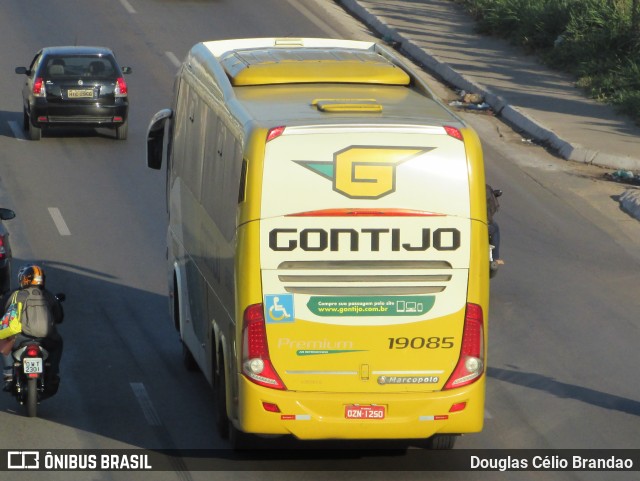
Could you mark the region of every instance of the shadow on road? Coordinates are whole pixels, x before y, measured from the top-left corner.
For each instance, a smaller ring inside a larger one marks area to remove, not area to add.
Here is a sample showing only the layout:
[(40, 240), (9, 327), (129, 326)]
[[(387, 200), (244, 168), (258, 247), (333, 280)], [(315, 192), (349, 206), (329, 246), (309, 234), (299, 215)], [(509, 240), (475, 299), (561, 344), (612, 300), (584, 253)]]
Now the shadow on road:
[(546, 376), (529, 372), (491, 367), (488, 367), (488, 376), (501, 381), (547, 392), (561, 398), (575, 399), (592, 405), (633, 415), (640, 416), (640, 401), (630, 399), (603, 392), (558, 381)]

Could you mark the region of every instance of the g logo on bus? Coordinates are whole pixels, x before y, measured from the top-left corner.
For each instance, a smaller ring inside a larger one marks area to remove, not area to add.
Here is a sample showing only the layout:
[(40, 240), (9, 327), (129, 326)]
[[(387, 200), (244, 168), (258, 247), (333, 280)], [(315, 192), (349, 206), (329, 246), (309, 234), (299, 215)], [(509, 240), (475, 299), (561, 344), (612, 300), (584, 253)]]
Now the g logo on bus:
[(338, 192), (347, 197), (357, 199), (377, 199), (396, 191), (396, 166), (434, 149), (422, 147), (405, 147), (401, 148), (393, 147), (351, 146), (334, 154), (333, 162), (311, 161), (295, 161), (300, 165), (332, 181), (334, 191)]

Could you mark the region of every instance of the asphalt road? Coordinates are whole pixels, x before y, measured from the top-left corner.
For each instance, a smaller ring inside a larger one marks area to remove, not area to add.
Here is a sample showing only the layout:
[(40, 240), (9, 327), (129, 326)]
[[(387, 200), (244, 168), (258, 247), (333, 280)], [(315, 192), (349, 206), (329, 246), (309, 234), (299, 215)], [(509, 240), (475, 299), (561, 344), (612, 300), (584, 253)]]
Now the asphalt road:
[[(168, 317), (165, 248), (166, 223), (163, 173), (145, 168), (145, 131), (151, 115), (169, 104), (176, 63), (197, 41), (237, 37), (288, 36), (320, 36), (369, 39), (367, 31), (330, 1), (260, 0), (258, 9), (254, 0), (95, 0), (3, 1), (0, 21), (0, 205), (13, 208), (19, 217), (8, 222), (16, 265), (35, 260), (45, 264), (49, 289), (67, 293), (66, 320), (61, 329), (65, 342), (60, 393), (39, 406), (39, 419), (27, 419), (10, 395), (0, 395), (1, 449), (227, 449), (213, 428), (213, 396), (203, 376), (183, 369), (178, 339)], [(615, 199), (624, 188), (602, 181), (598, 170), (556, 159), (488, 116), (462, 114), (479, 132), (484, 144), (489, 182), (505, 191), (497, 218), (502, 228), (502, 254), (507, 263), (492, 282), (486, 423), (483, 433), (460, 438), (457, 448), (587, 449), (640, 448), (640, 399), (637, 374), (640, 300), (638, 296), (640, 225), (620, 210)], [(128, 78), (131, 106), (128, 141), (115, 141), (109, 131), (47, 133), (40, 142), (26, 141), (21, 129), (21, 77), (12, 73), (16, 66), (27, 66), (38, 48), (58, 44), (106, 45), (114, 49), (121, 64), (134, 68)], [(306, 470), (305, 478), (345, 480), (436, 477), (430, 473), (404, 471), (414, 458), (400, 449), (386, 460), (368, 448), (349, 461), (350, 471), (330, 455)], [(293, 479), (301, 476), (293, 471), (278, 474), (276, 461), (263, 472), (234, 472), (232, 462), (224, 472), (180, 471), (185, 466), (176, 460), (174, 471), (147, 473), (94, 472), (90, 473), (0, 473), (2, 479), (105, 480)], [(497, 479), (498, 473), (439, 473), (437, 479)], [(602, 479), (603, 473), (554, 472), (544, 479)], [(434, 90), (444, 97), (452, 94), (434, 81)], [(518, 473), (517, 479), (540, 479), (535, 473)], [(607, 473), (607, 479), (630, 479), (622, 473)]]

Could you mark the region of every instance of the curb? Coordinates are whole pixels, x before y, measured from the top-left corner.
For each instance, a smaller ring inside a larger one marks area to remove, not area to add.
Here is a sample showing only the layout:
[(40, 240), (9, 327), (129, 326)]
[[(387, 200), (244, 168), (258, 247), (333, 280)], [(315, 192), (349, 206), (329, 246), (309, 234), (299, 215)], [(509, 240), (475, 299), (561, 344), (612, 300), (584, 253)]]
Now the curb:
[(551, 129), (540, 123), (515, 107), (508, 104), (504, 98), (494, 94), (488, 89), (459, 73), (446, 63), (441, 61), (427, 50), (414, 44), (409, 40), (404, 38), (397, 30), (390, 27), (355, 0), (337, 0), (349, 13), (358, 18), (384, 39), (396, 43), (398, 50), (420, 64), (431, 73), (439, 77), (449, 84), (459, 89), (481, 94), (497, 115), (513, 126), (540, 143), (549, 147), (563, 159), (615, 169), (634, 170), (640, 170), (640, 160), (629, 157), (608, 154), (595, 150), (589, 149), (561, 138)]

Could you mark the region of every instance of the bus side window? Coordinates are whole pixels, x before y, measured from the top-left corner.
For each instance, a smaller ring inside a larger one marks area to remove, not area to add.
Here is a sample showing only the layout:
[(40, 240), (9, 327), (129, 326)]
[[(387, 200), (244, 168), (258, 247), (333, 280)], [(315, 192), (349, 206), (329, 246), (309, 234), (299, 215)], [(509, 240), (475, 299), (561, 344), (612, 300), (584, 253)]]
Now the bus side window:
[(174, 123), (174, 130), (172, 154), (173, 160), (171, 167), (172, 169), (172, 176), (174, 179), (183, 176), (183, 161), (185, 157), (186, 145), (186, 128), (187, 110), (190, 91), (191, 90), (189, 85), (184, 79), (181, 83), (180, 91), (176, 105), (176, 117)]
[(192, 192), (195, 198), (199, 201), (201, 197), (202, 177), (202, 170), (204, 146), (203, 134), (206, 128), (205, 105), (200, 98), (193, 96), (189, 104), (189, 122), (187, 122), (185, 139), (186, 143), (184, 162), (183, 180), (187, 186)]
[(202, 202), (206, 212), (215, 220), (215, 210), (221, 194), (223, 179), (218, 178), (221, 173), (219, 156), (218, 155), (218, 131), (220, 122), (213, 109), (207, 109), (207, 123), (208, 127), (205, 136), (205, 145), (203, 175)]

